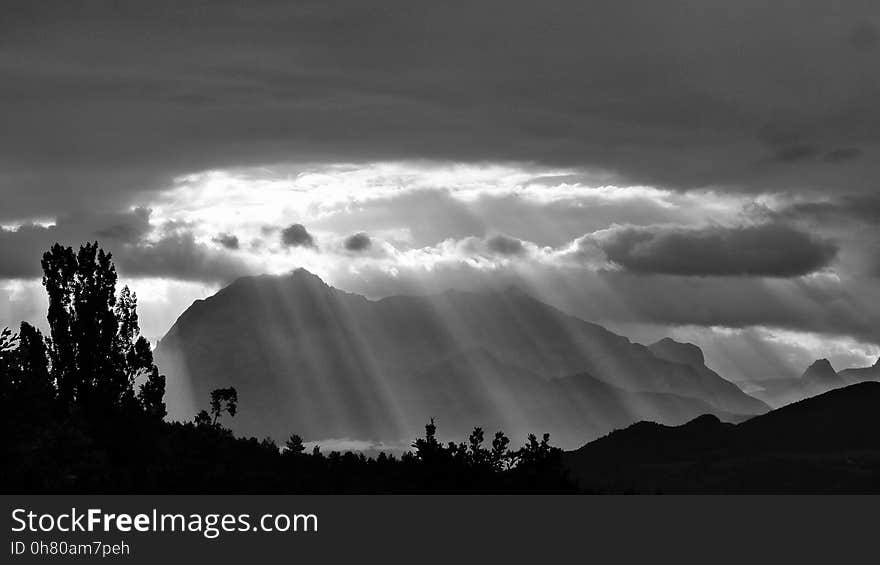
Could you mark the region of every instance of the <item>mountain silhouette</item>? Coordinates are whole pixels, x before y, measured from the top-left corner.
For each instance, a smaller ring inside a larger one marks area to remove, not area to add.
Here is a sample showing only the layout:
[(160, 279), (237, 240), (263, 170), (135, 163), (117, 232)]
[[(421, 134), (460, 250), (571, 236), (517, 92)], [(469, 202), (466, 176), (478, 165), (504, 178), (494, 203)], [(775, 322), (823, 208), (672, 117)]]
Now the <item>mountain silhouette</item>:
[(827, 359), (819, 359), (809, 366), (799, 379), (776, 379), (759, 382), (760, 390), (756, 390), (753, 394), (773, 406), (782, 406), (832, 390), (856, 383), (874, 381), (880, 381), (880, 360), (871, 367), (847, 369), (837, 373)]
[(837, 388), (844, 385), (844, 381), (837, 374), (830, 362), (826, 359), (819, 359), (809, 366), (801, 377), (801, 385), (808, 390), (816, 389), (823, 392), (833, 388)]
[(691, 347), (683, 358), (637, 344), (602, 327), (565, 314), (515, 288), (493, 293), (451, 291), (431, 296), (394, 296), (374, 301), (330, 287), (315, 275), (301, 269), (284, 276), (245, 277), (188, 308), (158, 345), (155, 358), (167, 378), (169, 415), (174, 418), (191, 418), (214, 388), (234, 386), (240, 393), (242, 409), (232, 426), (238, 433), (286, 438), (292, 431), (309, 439), (358, 438), (388, 441), (409, 437), (430, 417), (437, 417), (442, 429), (453, 435), (474, 425), (506, 424), (505, 430), (543, 429), (577, 444), (630, 422), (649, 417), (668, 423), (679, 423), (707, 411), (728, 418), (765, 412), (769, 408), (704, 366)]
[(880, 487), (880, 437), (876, 434), (880, 421), (880, 383), (865, 382), (834, 390), (752, 418), (739, 424), (723, 423), (715, 415), (704, 415), (683, 425), (671, 427), (651, 422), (641, 422), (617, 431), (566, 454), (566, 464), (583, 489), (620, 492), (877, 492)]

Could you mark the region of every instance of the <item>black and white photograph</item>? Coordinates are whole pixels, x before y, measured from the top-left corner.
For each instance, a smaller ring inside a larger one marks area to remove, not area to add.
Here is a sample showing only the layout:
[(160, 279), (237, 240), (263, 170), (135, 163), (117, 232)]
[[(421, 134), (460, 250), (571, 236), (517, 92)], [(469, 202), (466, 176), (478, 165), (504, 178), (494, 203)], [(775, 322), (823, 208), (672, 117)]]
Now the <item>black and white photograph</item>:
[(880, 5), (873, 1), (765, 0), (335, 1), (3, 1), (0, 5), (0, 489), (10, 495), (663, 495), (880, 494)]

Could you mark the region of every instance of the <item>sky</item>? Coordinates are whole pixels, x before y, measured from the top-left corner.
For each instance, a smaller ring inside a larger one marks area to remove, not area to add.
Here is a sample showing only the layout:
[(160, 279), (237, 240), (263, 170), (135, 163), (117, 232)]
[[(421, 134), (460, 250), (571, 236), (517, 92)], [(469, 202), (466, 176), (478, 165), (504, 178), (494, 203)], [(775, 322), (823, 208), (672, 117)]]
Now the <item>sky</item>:
[(580, 1), (445, 3), (383, 2), (4, 2), (0, 39), (0, 327), (23, 320), (45, 324), (45, 300), (39, 280), (41, 255), (55, 240), (72, 246), (95, 239), (113, 252), (122, 280), (138, 292), (142, 329), (152, 340), (161, 337), (185, 307), (239, 276), (305, 267), (339, 288), (373, 297), (459, 288), (485, 291), (517, 284), (545, 301), (645, 343), (668, 335), (703, 346), (711, 366), (733, 381), (797, 376), (817, 357), (828, 357), (838, 369), (873, 364), (880, 352), (880, 72), (880, 9), (874, 1)]

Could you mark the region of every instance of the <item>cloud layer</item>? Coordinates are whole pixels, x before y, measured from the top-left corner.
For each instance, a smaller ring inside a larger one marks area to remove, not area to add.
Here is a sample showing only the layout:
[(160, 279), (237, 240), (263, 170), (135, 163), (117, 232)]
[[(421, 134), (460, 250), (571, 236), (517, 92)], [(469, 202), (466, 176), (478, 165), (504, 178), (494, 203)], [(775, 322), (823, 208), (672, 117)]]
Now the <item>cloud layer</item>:
[(47, 226), (31, 224), (12, 229), (0, 229), (0, 279), (21, 279), (38, 278), (42, 276), (40, 261), (43, 254), (56, 242), (76, 248), (86, 241), (98, 241), (113, 254), (118, 271), (125, 277), (157, 277), (185, 281), (223, 283), (253, 272), (254, 267), (246, 259), (226, 252), (230, 240), (219, 241), (222, 250), (197, 240), (188, 227), (171, 223), (161, 226), (153, 226), (150, 222), (150, 209), (136, 209), (127, 213), (100, 215), (72, 215), (59, 218), (57, 223)]
[(880, 73), (880, 7), (868, 0), (831, 4), (817, 0), (690, 0), (671, 6), (650, 0), (517, 2), (492, 0), (474, 5), (341, 2), (262, 2), (259, 9), (231, 0), (212, 1), (210, 9), (168, 0), (141, 6), (98, 1), (76, 6), (61, 0), (5, 6), (0, 44), (0, 285), (16, 291), (0, 292), (0, 324), (29, 311), (41, 253), (56, 240), (71, 246), (97, 239), (114, 252), (123, 276), (153, 283), (153, 327), (167, 327), (187, 302), (239, 275), (306, 266), (342, 287), (372, 295), (518, 284), (583, 317), (633, 328), (702, 328), (715, 341), (732, 339), (717, 328), (735, 328), (779, 352), (768, 331), (796, 332), (879, 344), (880, 164)]
[(604, 171), (620, 182), (677, 188), (720, 187), (730, 190), (875, 191), (880, 164), (875, 154), (880, 138), (880, 110), (877, 106), (880, 14), (874, 1), (853, 0), (833, 8), (820, 0), (742, 1), (702, 0), (669, 7), (649, 0), (589, 3), (561, 0), (541, 4), (495, 0), (465, 7), (441, 3), (417, 9), (403, 0), (384, 1), (382, 9), (356, 1), (261, 4), (259, 9), (230, 1), (213, 2), (209, 11), (171, 0), (158, 0), (146, 8), (94, 2), (76, 8), (60, 1), (10, 6), (4, 14), (0, 78), (4, 85), (0, 150), (4, 157), (0, 188), (4, 198), (0, 222), (47, 216), (76, 209), (125, 207), (147, 198), (174, 177), (200, 170), (285, 162), (360, 162), (395, 159), (530, 162)]
[(819, 239), (785, 225), (764, 224), (752, 226), (722, 227), (714, 226), (696, 229), (631, 227), (608, 230), (599, 237), (589, 238), (603, 250), (610, 261), (632, 272), (689, 276), (719, 276), (794, 277), (811, 273), (827, 267), (836, 256), (838, 249), (832, 242)]

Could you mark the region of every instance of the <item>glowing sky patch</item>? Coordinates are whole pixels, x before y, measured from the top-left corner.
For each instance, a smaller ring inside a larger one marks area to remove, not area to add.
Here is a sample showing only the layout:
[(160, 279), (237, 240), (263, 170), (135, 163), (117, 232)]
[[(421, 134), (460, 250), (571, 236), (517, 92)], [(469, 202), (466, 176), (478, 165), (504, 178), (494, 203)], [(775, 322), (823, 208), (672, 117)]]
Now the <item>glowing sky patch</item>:
[[(747, 278), (683, 279), (677, 283), (647, 275), (628, 276), (625, 266), (609, 260), (606, 246), (624, 233), (698, 234), (709, 242), (730, 230), (766, 225), (797, 200), (780, 194), (751, 195), (713, 190), (675, 191), (640, 185), (615, 185), (605, 174), (516, 163), (471, 164), (427, 161), (284, 165), (202, 171), (176, 177), (164, 189), (122, 211), (89, 217), (59, 217), (57, 233), (71, 240), (100, 238), (94, 234), (136, 238), (119, 242), (119, 257), (143, 257), (153, 271), (168, 274), (131, 276), (122, 263), (122, 278), (138, 292), (144, 333), (156, 340), (192, 301), (212, 294), (224, 283), (223, 278), (245, 274), (282, 274), (303, 266), (334, 286), (374, 298), (397, 293), (441, 292), (446, 289), (491, 290), (515, 284), (573, 314), (628, 331), (639, 339), (660, 335), (650, 328), (697, 342), (736, 379), (757, 378), (793, 372), (818, 350), (847, 364), (868, 362), (876, 351), (862, 329), (865, 316), (857, 298), (847, 298), (847, 290), (860, 283), (836, 261), (821, 270), (779, 280)], [(737, 321), (736, 308), (723, 309), (719, 299), (757, 291), (782, 318), (812, 309), (829, 319), (843, 312), (860, 337), (847, 336), (846, 324), (825, 333), (798, 326), (797, 315), (786, 330), (765, 330), (779, 320)], [(0, 320), (38, 313), (43, 303), (37, 281), (1, 286)], [(742, 353), (743, 333), (747, 331), (753, 347), (770, 347), (763, 365), (738, 370), (725, 346)], [(688, 318), (664, 313), (683, 308), (708, 312), (705, 324), (694, 325)], [(291, 245), (281, 235), (296, 224), (308, 245)], [(846, 261), (859, 250), (848, 247), (841, 254)], [(178, 264), (187, 268), (186, 277), (174, 276)], [(349, 245), (355, 235), (370, 244)], [(801, 223), (788, 222), (785, 229), (801, 229)], [(43, 220), (37, 225), (46, 228), (56, 223)], [(167, 255), (183, 248), (188, 255)], [(46, 232), (47, 243), (57, 232)], [(697, 284), (691, 291), (676, 291)]]

